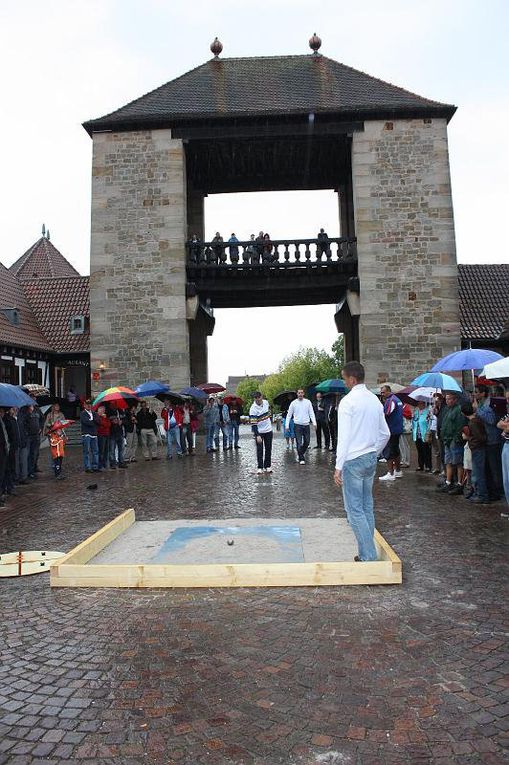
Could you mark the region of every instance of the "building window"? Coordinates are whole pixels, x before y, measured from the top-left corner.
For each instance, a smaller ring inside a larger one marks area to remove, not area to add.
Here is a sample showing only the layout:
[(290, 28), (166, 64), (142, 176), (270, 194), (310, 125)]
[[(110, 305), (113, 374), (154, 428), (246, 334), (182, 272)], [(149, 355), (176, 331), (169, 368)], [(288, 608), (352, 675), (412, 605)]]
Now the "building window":
[(31, 364), (29, 365), (25, 365), (22, 370), (22, 384), (37, 384), (42, 385), (42, 370), (36, 365)]
[(72, 316), (70, 323), (70, 330), (71, 334), (83, 334), (85, 329), (85, 316)]
[(5, 317), (10, 323), (11, 325), (15, 326), (19, 326), (20, 322), (19, 311), (15, 308), (7, 308), (2, 310), (2, 312)]
[(18, 379), (17, 368), (14, 361), (0, 360), (0, 383), (14, 384), (18, 384)]

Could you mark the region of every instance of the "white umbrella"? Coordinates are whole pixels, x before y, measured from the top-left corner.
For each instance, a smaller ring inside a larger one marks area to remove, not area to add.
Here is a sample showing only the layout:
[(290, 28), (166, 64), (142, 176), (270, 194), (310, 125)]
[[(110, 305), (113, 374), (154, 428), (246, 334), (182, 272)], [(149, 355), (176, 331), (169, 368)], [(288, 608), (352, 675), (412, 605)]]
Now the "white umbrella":
[(423, 401), (427, 403), (431, 402), (434, 394), (438, 392), (442, 393), (441, 389), (434, 388), (430, 387), (420, 387), (412, 391), (408, 396), (416, 401)]
[(482, 373), (486, 379), (492, 379), (509, 378), (509, 357), (506, 357), (490, 363), (485, 366)]

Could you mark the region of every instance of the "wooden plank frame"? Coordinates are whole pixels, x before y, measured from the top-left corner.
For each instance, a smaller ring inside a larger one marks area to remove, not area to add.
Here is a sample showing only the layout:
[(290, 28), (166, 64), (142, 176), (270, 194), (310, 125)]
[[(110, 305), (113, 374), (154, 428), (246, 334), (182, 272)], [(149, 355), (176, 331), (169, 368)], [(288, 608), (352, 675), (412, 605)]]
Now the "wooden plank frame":
[(258, 564), (194, 564), (182, 565), (160, 564), (86, 564), (90, 560), (136, 521), (133, 508), (120, 515), (76, 547), (50, 568), (50, 583), (52, 587), (135, 588), (268, 587), (321, 586), (395, 584), (402, 584), (402, 562), (379, 532), (375, 530), (375, 542), (379, 556), (379, 561), (359, 563), (353, 561)]

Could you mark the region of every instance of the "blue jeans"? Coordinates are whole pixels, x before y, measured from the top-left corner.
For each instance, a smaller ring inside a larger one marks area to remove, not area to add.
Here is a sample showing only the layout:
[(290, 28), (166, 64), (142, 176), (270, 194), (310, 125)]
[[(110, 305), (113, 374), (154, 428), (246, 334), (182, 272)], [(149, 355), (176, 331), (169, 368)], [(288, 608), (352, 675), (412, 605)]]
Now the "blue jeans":
[(215, 423), (206, 427), (206, 450), (209, 451), (214, 448), (214, 442), (216, 427)]
[(106, 469), (109, 465), (109, 454), (110, 450), (109, 441), (109, 435), (99, 435), (98, 438), (99, 465), (100, 469)]
[(344, 463), (342, 472), (343, 482), (343, 498), (348, 520), (357, 540), (359, 558), (363, 561), (372, 561), (377, 560), (377, 554), (374, 542), (374, 510), (372, 490), (376, 470), (377, 456), (375, 452), (371, 452)]
[(472, 484), (475, 490), (476, 495), (483, 501), (488, 501), (488, 490), (486, 478), (486, 450), (484, 446), (482, 448), (471, 450), (472, 460)]
[(503, 479), (504, 491), (507, 504), (509, 505), (509, 441), (505, 441), (503, 446), (502, 453), (502, 467)]
[(230, 437), (230, 444), (231, 442), (231, 438), (229, 426), (229, 423), (223, 423), (216, 424), (216, 429), (214, 435), (214, 440), (216, 448), (219, 449), (220, 439), (219, 433), (222, 432), (223, 446), (223, 450), (226, 450), (228, 447), (228, 442)]
[(303, 425), (295, 424), (295, 433), (297, 445), (297, 449), (298, 455), (300, 461), (304, 460), (305, 455), (310, 443), (310, 425)]
[(173, 456), (173, 446), (175, 443), (177, 454), (181, 455), (182, 451), (180, 437), (180, 428), (176, 426), (168, 429), (167, 434), (167, 457), (171, 459)]
[(84, 470), (89, 470), (91, 469), (96, 471), (98, 468), (98, 436), (82, 435)]
[(124, 462), (124, 436), (110, 436), (110, 440), (109, 444), (110, 448), (109, 455), (110, 467), (125, 463)]
[(230, 444), (232, 441), (234, 446), (237, 447), (239, 443), (239, 421), (230, 421)]

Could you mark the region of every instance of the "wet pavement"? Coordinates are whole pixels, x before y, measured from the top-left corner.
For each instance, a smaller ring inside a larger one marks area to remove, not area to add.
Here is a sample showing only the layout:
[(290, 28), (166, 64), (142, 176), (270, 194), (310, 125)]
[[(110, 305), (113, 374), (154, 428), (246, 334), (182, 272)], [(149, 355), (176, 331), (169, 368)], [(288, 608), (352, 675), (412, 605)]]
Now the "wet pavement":
[[(92, 763), (138, 765), (146, 763), (275, 765), (441, 763), (506, 763), (509, 732), (509, 666), (507, 602), (507, 561), (508, 519), (501, 518), (502, 502), (481, 509), (460, 498), (436, 494), (434, 477), (414, 473), (411, 467), (400, 481), (376, 486), (377, 526), (403, 560), (404, 585), (326, 588), (162, 590), (50, 590), (48, 574), (0, 581), (0, 765)], [(332, 482), (333, 455), (315, 449), (306, 467), (297, 465), (279, 436), (276, 441), (273, 476), (253, 476), (254, 445), (247, 435), (238, 451), (146, 463), (142, 460), (125, 470), (90, 476), (79, 471), (80, 448), (69, 449), (66, 481), (55, 483), (47, 471), (47, 455), (42, 452), (40, 480), (20, 491), (0, 513), (0, 550), (49, 549), (66, 551), (130, 506), (141, 519), (343, 516), (341, 497)]]

